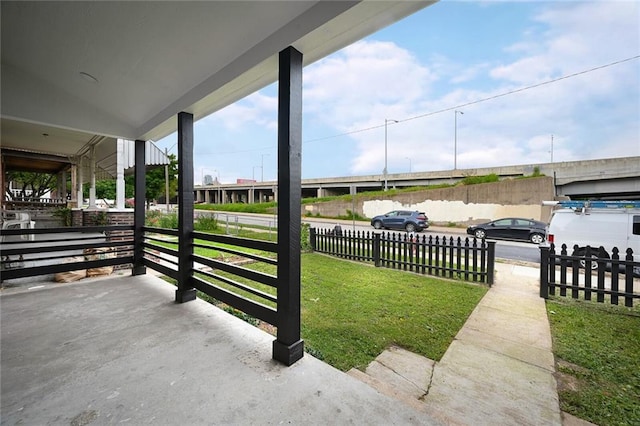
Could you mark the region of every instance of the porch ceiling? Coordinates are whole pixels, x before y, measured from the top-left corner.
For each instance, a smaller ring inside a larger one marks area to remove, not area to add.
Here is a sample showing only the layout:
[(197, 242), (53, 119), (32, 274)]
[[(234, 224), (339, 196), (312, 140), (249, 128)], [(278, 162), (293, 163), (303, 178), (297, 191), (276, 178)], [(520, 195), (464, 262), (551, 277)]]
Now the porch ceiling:
[(176, 114), (181, 111), (191, 112), (196, 120), (210, 114), (275, 81), (277, 77), (277, 53), (291, 44), (303, 53), (305, 65), (311, 63), (428, 5), (434, 1), (218, 1), (196, 2), (187, 1), (161, 2), (47, 2), (1, 1), (1, 137), (2, 147), (68, 156), (76, 155), (98, 139), (113, 138), (157, 140), (176, 130)]

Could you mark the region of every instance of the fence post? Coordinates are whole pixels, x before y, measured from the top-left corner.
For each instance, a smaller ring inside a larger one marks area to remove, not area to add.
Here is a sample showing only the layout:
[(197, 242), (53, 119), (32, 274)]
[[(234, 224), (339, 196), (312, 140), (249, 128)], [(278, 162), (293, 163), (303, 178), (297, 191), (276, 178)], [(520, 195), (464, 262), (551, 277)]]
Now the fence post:
[(626, 252), (625, 265), (625, 307), (633, 307), (633, 299), (631, 296), (634, 292), (633, 269), (633, 262), (634, 260), (633, 255), (633, 251), (631, 248), (627, 248)]
[(540, 246), (540, 252), (541, 256), (540, 263), (540, 297), (548, 300), (548, 281), (549, 259), (550, 247), (546, 246)]
[(488, 246), (487, 269), (487, 282), (491, 287), (494, 283), (494, 279), (495, 259), (495, 247), (496, 241), (487, 241)]
[(376, 267), (380, 267), (380, 256), (381, 244), (380, 240), (381, 234), (379, 233), (373, 233), (373, 257), (374, 263)]
[(316, 229), (314, 228), (309, 228), (309, 232), (310, 244), (312, 251), (316, 252)]

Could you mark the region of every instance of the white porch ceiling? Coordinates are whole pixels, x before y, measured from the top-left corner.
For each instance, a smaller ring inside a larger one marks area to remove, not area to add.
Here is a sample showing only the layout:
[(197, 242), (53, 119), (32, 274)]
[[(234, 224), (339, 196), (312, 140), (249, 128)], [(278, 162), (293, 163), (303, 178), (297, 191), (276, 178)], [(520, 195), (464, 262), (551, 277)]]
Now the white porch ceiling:
[[(153, 2), (85, 1), (1, 2), (1, 144), (3, 148), (76, 156), (92, 141), (115, 146), (115, 138), (157, 140), (176, 130), (176, 114), (181, 111), (191, 112), (196, 120), (212, 113), (275, 81), (277, 77), (277, 53), (290, 45), (303, 52), (305, 65), (317, 60), (394, 22), (434, 2), (431, 1), (374, 1), (165, 1)], [(81, 73), (95, 77), (95, 82)]]

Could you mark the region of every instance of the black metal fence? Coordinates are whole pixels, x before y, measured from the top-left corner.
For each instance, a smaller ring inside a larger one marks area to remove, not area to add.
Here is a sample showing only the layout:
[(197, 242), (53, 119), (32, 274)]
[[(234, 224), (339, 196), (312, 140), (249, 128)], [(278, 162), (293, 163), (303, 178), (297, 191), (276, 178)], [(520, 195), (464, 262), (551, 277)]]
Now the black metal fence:
[(83, 270), (96, 270), (102, 268), (123, 265), (130, 265), (133, 261), (133, 226), (123, 225), (114, 225), (110, 226), (74, 227), (32, 229), (0, 229), (0, 248), (1, 254), (0, 267), (2, 280), (37, 276)]
[(492, 285), (494, 281), (495, 251), (495, 242), (470, 238), (423, 235), (413, 235), (402, 233), (390, 233), (355, 231), (346, 230), (337, 233), (332, 229), (322, 229), (310, 228), (310, 243), (314, 251), (352, 260), (373, 262), (377, 267), (384, 267), (449, 278), (455, 278)]
[(576, 245), (570, 255), (565, 244), (561, 246), (560, 253), (556, 253), (556, 248), (553, 243), (549, 246), (540, 247), (541, 255), (540, 284), (540, 296), (544, 298), (555, 295), (557, 288), (560, 296), (566, 297), (569, 290), (572, 298), (577, 299), (592, 300), (594, 293), (597, 302), (618, 305), (622, 298), (626, 307), (632, 307), (635, 299), (640, 299), (640, 279), (634, 277), (640, 275), (640, 262), (634, 262), (633, 251), (629, 248), (622, 255), (617, 247), (613, 249), (610, 257), (604, 255), (601, 250), (587, 247), (585, 251), (579, 251)]

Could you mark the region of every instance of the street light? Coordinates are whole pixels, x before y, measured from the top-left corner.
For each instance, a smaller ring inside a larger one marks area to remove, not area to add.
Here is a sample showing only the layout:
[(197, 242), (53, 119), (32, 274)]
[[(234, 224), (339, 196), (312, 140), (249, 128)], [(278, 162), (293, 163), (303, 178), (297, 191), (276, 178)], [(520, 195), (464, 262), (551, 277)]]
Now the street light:
[(218, 204), (223, 204), (222, 201), (221, 185), (220, 180), (220, 175), (218, 170), (216, 168), (214, 171), (216, 174), (217, 189), (218, 195)]
[(398, 123), (398, 120), (390, 119), (385, 119), (385, 161), (383, 173), (384, 175), (384, 191), (387, 191), (388, 189), (387, 175), (388, 171), (387, 166), (387, 157), (388, 159), (387, 151), (387, 126), (388, 122), (391, 122)]
[(409, 162), (409, 173), (413, 172), (412, 171), (412, 165), (411, 158), (409, 157), (405, 157)]
[(261, 165), (261, 182), (265, 181), (264, 180), (264, 157), (270, 155), (268, 154), (262, 154)]
[(462, 115), (465, 114), (461, 111), (455, 110), (454, 113), (454, 170), (458, 169), (457, 168), (457, 117), (458, 113)]

